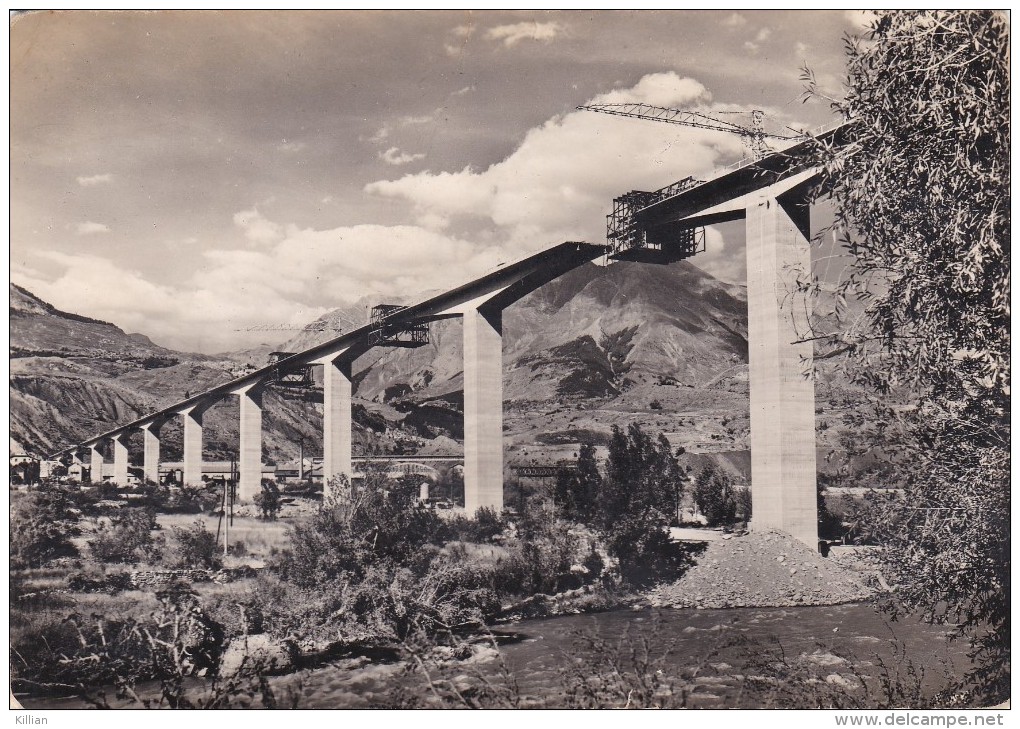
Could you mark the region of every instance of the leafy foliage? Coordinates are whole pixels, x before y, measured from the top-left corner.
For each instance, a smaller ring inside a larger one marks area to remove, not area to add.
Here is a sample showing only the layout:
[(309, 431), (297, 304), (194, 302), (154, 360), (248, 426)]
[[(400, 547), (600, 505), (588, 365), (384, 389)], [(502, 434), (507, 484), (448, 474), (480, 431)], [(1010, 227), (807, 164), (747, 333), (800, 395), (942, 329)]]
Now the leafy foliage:
[(255, 495), (254, 502), (260, 513), (261, 519), (272, 521), (276, 520), (282, 507), (280, 490), (275, 481), (268, 479), (263, 479), (261, 485), (261, 489), (259, 493)]
[(353, 488), (343, 476), (331, 488), (320, 509), (308, 522), (291, 527), (291, 546), (280, 565), (283, 575), (289, 580), (307, 587), (326, 583), (346, 572), (363, 578), (369, 565), (387, 560), (409, 565), (425, 545), (434, 540), (443, 528), (440, 518), (417, 500), (417, 490), (411, 485), (386, 479), (383, 474), (368, 471), (361, 487)]
[(79, 531), (72, 504), (65, 494), (59, 491), (47, 491), (34, 493), (12, 501), (10, 528), (10, 550), (11, 568), (18, 569), (41, 566), (56, 558), (77, 556), (78, 552), (71, 540)]
[[(827, 334), (833, 345), (850, 351), (849, 372), (884, 398), (875, 404), (873, 440), (899, 468), (892, 474), (904, 497), (877, 500), (870, 515), (870, 538), (890, 548), (883, 552), (899, 580), (899, 607), (962, 623), (961, 630), (970, 635), (981, 667), (975, 677), (990, 701), (1000, 701), (1009, 692), (1009, 541), (1010, 161), (1008, 16), (994, 11), (881, 12), (866, 39), (848, 39), (847, 96), (832, 105), (850, 123), (844, 144), (818, 150), (825, 190), (833, 193), (836, 229), (853, 261), (836, 299), (843, 326)], [(855, 317), (846, 302), (853, 298), (862, 302)]]
[(621, 578), (628, 583), (637, 586), (675, 577), (691, 562), (683, 547), (670, 541), (667, 528), (676, 517), (676, 509), (687, 477), (664, 436), (653, 439), (636, 424), (631, 424), (626, 432), (614, 425), (609, 446), (609, 454), (604, 476), (599, 473), (592, 446), (586, 444), (579, 451), (577, 472), (563, 474), (557, 479), (556, 498), (565, 515), (591, 525), (602, 535), (610, 554), (618, 559)]
[(567, 518), (590, 524), (595, 516), (598, 496), (602, 483), (602, 478), (599, 472), (595, 454), (595, 449), (592, 444), (584, 443), (579, 448), (576, 470), (562, 470), (558, 473), (555, 488), (555, 501)]
[(708, 525), (714, 527), (732, 523), (736, 518), (737, 506), (736, 493), (728, 475), (710, 463), (704, 467), (695, 480), (692, 496), (699, 510), (705, 518)]
[(154, 556), (154, 539), (151, 531), (157, 528), (154, 511), (143, 508), (125, 508), (110, 517), (109, 521), (100, 521), (97, 525), (95, 535), (88, 543), (90, 551), (95, 559), (102, 563), (119, 562), (124, 563), (148, 560)]
[(216, 539), (216, 535), (207, 529), (205, 523), (197, 519), (190, 528), (172, 527), (173, 538), (171, 548), (164, 554), (164, 565), (174, 569), (218, 569), (222, 564), (221, 551)]

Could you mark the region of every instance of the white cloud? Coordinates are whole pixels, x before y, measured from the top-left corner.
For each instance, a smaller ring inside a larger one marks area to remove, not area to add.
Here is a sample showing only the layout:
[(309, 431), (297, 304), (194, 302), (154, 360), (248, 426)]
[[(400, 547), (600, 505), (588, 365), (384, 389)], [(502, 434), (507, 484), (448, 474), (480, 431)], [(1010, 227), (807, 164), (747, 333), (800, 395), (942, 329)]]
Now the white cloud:
[(465, 38), (470, 37), (474, 33), (476, 29), (474, 25), (460, 25), (453, 28), (451, 32), (459, 37)]
[(867, 10), (847, 10), (843, 12), (845, 18), (856, 30), (867, 30), (878, 18), (877, 14), (873, 11)]
[(435, 120), (437, 111), (429, 114), (414, 116), (405, 116), (400, 119), (399, 122), (401, 126), (407, 126), (428, 124)]
[(409, 154), (400, 152), (399, 148), (395, 147), (391, 147), (383, 152), (378, 152), (378, 157), (388, 164), (395, 166), (400, 166), (425, 158), (426, 154), (422, 153)]
[(361, 225), (319, 231), (271, 222), (257, 216), (282, 233), (276, 243), (259, 249), (215, 250), (202, 253), (204, 264), (192, 277), (171, 285), (158, 284), (110, 259), (94, 255), (45, 252), (37, 254), (62, 269), (55, 277), (47, 277), (26, 266), (19, 267), (17, 279), (28, 289), (60, 308), (113, 322), (128, 331), (140, 331), (152, 336), (155, 341), (183, 349), (217, 352), (255, 344), (266, 335), (242, 330), (261, 324), (284, 324), (299, 327), (335, 307), (367, 295), (383, 300), (392, 296), (450, 287), (492, 269), (511, 254), (498, 246), (487, 246), (416, 226)]
[(305, 148), (306, 144), (302, 142), (290, 141), (284, 139), (277, 147), (278, 150), (284, 152), (298, 152)]
[(746, 18), (739, 13), (734, 12), (728, 16), (723, 20), (723, 25), (729, 27), (742, 27), (748, 22)]
[(711, 95), (699, 81), (686, 77), (681, 78), (674, 72), (648, 74), (641, 78), (636, 85), (630, 88), (615, 90), (595, 97), (591, 103), (644, 103), (657, 106), (674, 107), (681, 106), (700, 101), (708, 101)]
[(76, 178), (79, 185), (83, 187), (88, 187), (112, 182), (113, 176), (109, 173), (87, 176), (80, 176)]
[(554, 22), (545, 23), (531, 22), (523, 22), (519, 23), (497, 26), (488, 29), (484, 36), (490, 40), (501, 40), (506, 47), (512, 47), (523, 40), (530, 40), (550, 42), (562, 31), (562, 26)]
[(463, 54), (466, 50), (464, 46), (459, 46), (448, 43), (444, 43), (444, 50), (447, 55), (453, 58), (457, 57)]
[(110, 231), (110, 228), (104, 224), (89, 221), (77, 224), (76, 231), (78, 235), (86, 235), (106, 233)]
[[(300, 325), (341, 304), (367, 295), (381, 301), (394, 295), (449, 288), (490, 270), (498, 264), (566, 240), (604, 241), (605, 216), (613, 198), (631, 189), (654, 190), (688, 175), (700, 176), (744, 154), (738, 137), (711, 131), (572, 111), (531, 129), (512, 154), (485, 169), (417, 173), (366, 185), (367, 192), (405, 202), (416, 225), (357, 225), (321, 231), (267, 218), (256, 206), (236, 213), (232, 221), (252, 244), (249, 248), (203, 251), (200, 269), (186, 279), (159, 285), (111, 260), (92, 255), (42, 254), (60, 269), (56, 275), (22, 271), (26, 286), (56, 306), (114, 322), (126, 329), (145, 332), (161, 343), (185, 349), (213, 352), (254, 345), (265, 335), (240, 330), (264, 323)], [(600, 97), (624, 101), (648, 101), (665, 105), (694, 104), (709, 111), (723, 107), (708, 105), (709, 92), (695, 80), (671, 74), (653, 74)], [(694, 259), (694, 264), (730, 280), (740, 280), (743, 254), (731, 255), (725, 236), (711, 228), (707, 234), (707, 251)]]
[[(703, 175), (716, 166), (742, 156), (743, 150), (738, 137), (699, 129), (603, 116), (588, 112), (571, 112), (530, 130), (518, 148), (505, 159), (481, 171), (469, 167), (456, 172), (422, 172), (366, 185), (368, 193), (408, 201), (417, 219), (433, 228), (435, 220), (486, 227), (496, 239), (520, 255), (566, 240), (604, 241), (604, 219), (613, 198), (631, 189), (654, 190), (689, 175)], [(672, 73), (647, 75), (631, 88), (614, 90), (595, 99), (621, 102), (636, 101), (672, 106), (708, 99), (709, 93), (699, 82)]]
[(762, 27), (758, 32), (755, 37), (755, 41), (759, 43), (763, 42), (767, 40), (771, 37), (772, 33), (772, 29), (768, 27)]
[(266, 244), (277, 240), (282, 234), (281, 226), (265, 218), (255, 207), (251, 209), (238, 212), (233, 216), (233, 222), (244, 231), (245, 237), (254, 244)]
[(442, 112), (442, 108), (439, 108), (428, 114), (414, 116), (410, 115), (402, 117), (394, 121), (387, 121), (368, 141), (379, 144), (389, 139), (395, 128), (400, 128), (428, 124), (434, 121), (438, 115)]
[(458, 90), (451, 93), (452, 96), (462, 96), (474, 92), (477, 88), (473, 85), (469, 85), (471, 86), (466, 86)]

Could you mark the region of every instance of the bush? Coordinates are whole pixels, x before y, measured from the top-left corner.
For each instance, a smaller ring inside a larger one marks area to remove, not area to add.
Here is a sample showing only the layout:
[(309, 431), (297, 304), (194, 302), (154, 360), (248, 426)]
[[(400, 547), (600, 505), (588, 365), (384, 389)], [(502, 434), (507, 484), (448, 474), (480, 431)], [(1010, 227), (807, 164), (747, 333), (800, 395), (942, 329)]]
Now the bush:
[(607, 535), (607, 548), (618, 558), (620, 575), (625, 582), (636, 587), (644, 587), (658, 582), (674, 580), (693, 564), (690, 553), (682, 543), (674, 543), (658, 521), (649, 520), (641, 515), (629, 515), (619, 521), (614, 529)]
[(713, 527), (729, 524), (735, 521), (737, 506), (733, 488), (729, 476), (713, 465), (709, 464), (700, 472), (695, 481), (693, 493), (693, 498), (699, 510), (706, 519), (708, 525)]
[(281, 574), (287, 579), (305, 587), (325, 584), (347, 572), (361, 579), (369, 566), (385, 561), (406, 564), (412, 563), (425, 544), (441, 542), (445, 528), (439, 516), (418, 502), (416, 489), (402, 483), (389, 480), (382, 473), (368, 471), (360, 488), (352, 488), (343, 476), (330, 486), (331, 495), (325, 499), (318, 512), (310, 520), (291, 526), (290, 546), (279, 563)]
[(750, 522), (752, 515), (752, 493), (749, 487), (745, 486), (735, 490), (735, 499), (737, 507), (737, 512), (741, 520), (745, 522)]
[(165, 484), (157, 484), (150, 481), (136, 489), (134, 503), (138, 503), (159, 513), (174, 514), (197, 514), (211, 512), (221, 504), (221, 495), (204, 487), (186, 485), (176, 488), (171, 488)]
[(492, 508), (482, 507), (476, 511), (474, 518), (458, 515), (446, 522), (446, 531), (445, 535), (447, 538), (476, 543), (492, 543), (496, 537), (502, 534), (506, 528), (507, 524), (504, 518)]
[(88, 542), (90, 552), (95, 559), (103, 563), (148, 561), (153, 556), (155, 543), (151, 532), (157, 528), (154, 511), (144, 508), (125, 508), (109, 518), (109, 522), (102, 521), (98, 523), (94, 538)]
[(170, 548), (165, 554), (163, 561), (166, 566), (172, 569), (217, 569), (222, 566), (222, 555), (214, 533), (209, 531), (202, 521), (196, 521), (190, 528), (172, 527), (173, 542)]
[(77, 516), (70, 501), (62, 491), (49, 492), (37, 492), (13, 501), (10, 520), (10, 550), (11, 568), (18, 569), (41, 566), (56, 558), (77, 556), (78, 552), (70, 538), (80, 533)]
[(256, 494), (254, 498), (254, 502), (260, 512), (260, 518), (267, 520), (276, 520), (281, 509), (281, 502), (280, 491), (275, 481), (263, 478), (260, 493)]

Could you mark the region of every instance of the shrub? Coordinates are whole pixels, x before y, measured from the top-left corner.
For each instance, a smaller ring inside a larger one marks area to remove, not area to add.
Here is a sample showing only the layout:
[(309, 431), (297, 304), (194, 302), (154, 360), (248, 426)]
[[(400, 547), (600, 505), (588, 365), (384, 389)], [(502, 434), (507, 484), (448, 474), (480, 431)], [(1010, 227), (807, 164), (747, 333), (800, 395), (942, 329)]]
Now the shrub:
[(446, 522), (445, 536), (450, 539), (456, 539), (469, 542), (482, 543), (490, 543), (506, 529), (507, 524), (503, 517), (493, 509), (488, 507), (483, 507), (477, 510), (474, 517), (469, 517), (458, 515)]
[(731, 523), (736, 519), (736, 510), (737, 506), (731, 481), (725, 473), (710, 463), (699, 474), (695, 480), (693, 492), (693, 498), (699, 510), (705, 518), (709, 526), (719, 526)]
[(750, 522), (752, 515), (752, 493), (749, 487), (745, 486), (735, 490), (735, 499), (739, 516), (744, 522)]
[(90, 551), (95, 559), (103, 563), (145, 561), (153, 556), (154, 539), (151, 531), (157, 528), (154, 511), (144, 508), (125, 508), (109, 518), (109, 522), (102, 521), (98, 523), (94, 538), (88, 542)]
[(222, 564), (222, 555), (214, 533), (209, 531), (202, 521), (195, 521), (190, 528), (172, 527), (172, 544), (170, 548), (165, 554), (163, 561), (165, 565), (173, 569), (218, 569)]
[(281, 509), (281, 502), (280, 491), (275, 481), (263, 478), (260, 493), (256, 494), (254, 498), (254, 502), (260, 512), (260, 517), (265, 520), (276, 520)]
[(625, 582), (636, 587), (644, 587), (656, 582), (676, 579), (693, 563), (690, 554), (684, 544), (672, 542), (667, 531), (662, 528), (658, 520), (651, 520), (641, 515), (629, 515), (619, 521), (614, 529), (607, 536), (607, 546), (610, 552), (618, 558), (620, 575)]
[(331, 495), (325, 499), (318, 512), (311, 519), (291, 526), (290, 547), (284, 554), (279, 566), (285, 578), (303, 586), (313, 586), (326, 583), (344, 573), (350, 573), (361, 579), (369, 566), (383, 561), (410, 564), (425, 544), (440, 541), (445, 527), (438, 515), (418, 502), (416, 490), (402, 483), (389, 480), (380, 472), (368, 471), (360, 488), (352, 488), (343, 476), (330, 486)]
[(11, 568), (18, 569), (41, 566), (56, 558), (77, 556), (78, 552), (70, 538), (79, 534), (78, 520), (70, 501), (62, 491), (37, 492), (13, 501), (10, 520), (10, 550)]

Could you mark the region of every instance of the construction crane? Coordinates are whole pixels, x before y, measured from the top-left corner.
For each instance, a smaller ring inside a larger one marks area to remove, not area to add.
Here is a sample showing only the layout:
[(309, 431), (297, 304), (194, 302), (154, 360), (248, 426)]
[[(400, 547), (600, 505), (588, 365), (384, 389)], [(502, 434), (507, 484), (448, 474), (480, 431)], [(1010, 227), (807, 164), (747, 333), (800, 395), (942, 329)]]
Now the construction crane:
[[(637, 220), (636, 214), (649, 206), (680, 193), (703, 182), (692, 177), (687, 177), (662, 189), (652, 192), (634, 190), (614, 199), (612, 212), (607, 215), (607, 240), (614, 258), (659, 263), (665, 263), (693, 256), (706, 248), (704, 227), (689, 227), (676, 224), (650, 229)], [(751, 122), (748, 127), (700, 112), (664, 107), (641, 103), (607, 103), (583, 105), (575, 108), (582, 110), (736, 134), (749, 146), (755, 159), (760, 159), (771, 152), (765, 139), (792, 140), (800, 137), (764, 132), (764, 112), (760, 110), (745, 112), (717, 112), (717, 114), (749, 114)]]
[(716, 112), (729, 115), (749, 114), (751, 122), (749, 127), (744, 126), (700, 112), (657, 106), (641, 103), (610, 103), (577, 106), (577, 110), (581, 110), (685, 126), (725, 132), (738, 135), (747, 143), (756, 159), (761, 159), (771, 151), (765, 142), (766, 138), (782, 140), (792, 140), (800, 137), (780, 134), (768, 133), (764, 131), (764, 111), (755, 109), (744, 112)]
[(337, 325), (332, 325), (322, 322), (314, 322), (302, 327), (296, 327), (283, 324), (261, 324), (233, 330), (236, 332), (279, 332), (294, 331), (319, 333), (326, 332), (341, 334), (344, 330)]

